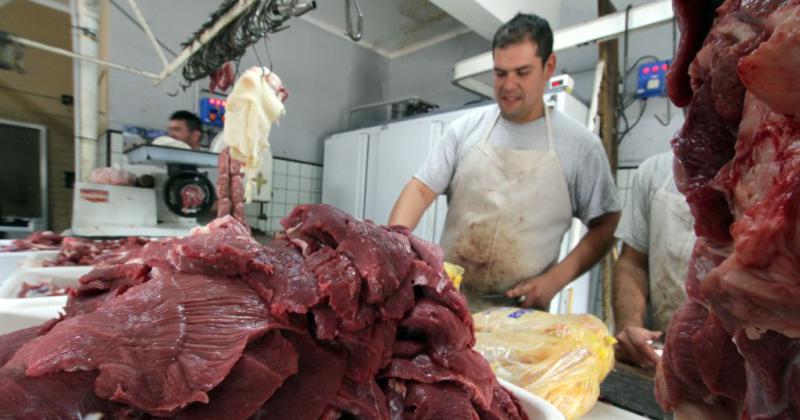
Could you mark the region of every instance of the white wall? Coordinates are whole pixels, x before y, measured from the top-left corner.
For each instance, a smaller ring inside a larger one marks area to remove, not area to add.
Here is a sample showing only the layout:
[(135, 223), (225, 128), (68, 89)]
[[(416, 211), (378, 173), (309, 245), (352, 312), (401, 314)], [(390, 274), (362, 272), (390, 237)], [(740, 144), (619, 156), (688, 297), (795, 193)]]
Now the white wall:
[[(289, 20), (290, 29), (272, 35), (268, 41), (270, 54), (275, 71), (281, 76), (290, 95), (286, 105), (287, 113), (270, 136), (274, 156), (316, 163), (321, 163), (323, 154), (322, 140), (328, 133), (341, 130), (345, 126), (347, 111), (354, 106), (382, 100), (382, 85), (387, 73), (387, 60), (381, 56), (321, 30), (299, 19)], [(171, 98), (166, 92), (179, 90), (175, 79), (168, 81), (163, 88), (153, 87), (150, 80), (125, 73), (112, 71), (109, 80), (109, 116), (112, 128), (125, 123), (155, 128), (165, 127), (169, 114), (178, 109), (195, 109), (195, 85)], [(138, 2), (157, 37), (175, 51), (179, 52), (179, 44), (187, 38), (206, 20), (208, 15), (220, 2), (209, 0), (199, 0), (192, 3), (193, 7), (185, 8), (187, 2), (166, 2), (149, 0)], [(143, 33), (123, 16), (119, 11), (111, 6), (110, 61), (153, 70), (160, 69), (160, 63)], [(243, 58), (241, 67), (246, 68), (258, 63), (251, 49)], [(267, 61), (264, 45), (259, 42), (256, 47), (262, 60)], [(207, 89), (208, 81), (198, 81), (197, 86)], [(125, 8), (127, 2), (116, 1)]]
[(384, 96), (386, 100), (400, 99), (411, 96), (415, 96), (438, 105), (442, 108), (448, 108), (461, 105), (482, 98), (477, 95), (471, 93), (452, 84), (453, 74), (453, 67), (457, 62), (484, 52), (491, 48), (491, 42), (473, 33), (468, 33), (439, 44), (410, 53), (390, 60), (388, 64), (388, 74), (384, 86)]

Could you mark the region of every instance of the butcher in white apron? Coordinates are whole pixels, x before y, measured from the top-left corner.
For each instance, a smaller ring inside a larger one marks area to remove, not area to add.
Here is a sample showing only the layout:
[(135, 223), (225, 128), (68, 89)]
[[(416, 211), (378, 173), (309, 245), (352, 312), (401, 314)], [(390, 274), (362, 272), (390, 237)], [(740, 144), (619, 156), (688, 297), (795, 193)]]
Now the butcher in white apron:
[(650, 300), (651, 308), (652, 325), (655, 330), (665, 331), (674, 312), (684, 303), (686, 296), (684, 284), (688, 270), (688, 264), (696, 238), (693, 229), (694, 219), (683, 195), (669, 187), (675, 181), (670, 176), (656, 191), (651, 208), (650, 227), (650, 251), (648, 255)]
[(457, 168), (451, 187), (451, 198), (441, 243), (446, 260), (465, 267), (462, 289), (467, 296), (473, 312), (505, 302), (500, 297), (519, 282), (541, 274), (556, 262), (563, 234), (569, 229), (572, 216), (571, 202), (559, 159), (554, 151), (550, 112), (545, 106), (545, 121), (547, 126), (548, 148), (544, 150), (518, 150), (493, 146), (489, 141), (491, 131), (496, 126), (499, 115), (479, 144), (470, 151)]
[(615, 270), (614, 289), (614, 307), (616, 322), (617, 354), (620, 359), (644, 366), (658, 364), (659, 357), (654, 348), (666, 330), (673, 314), (686, 300), (685, 284), (691, 252), (695, 242), (693, 226), (694, 221), (684, 196), (677, 191), (672, 173), (672, 153), (666, 153), (651, 158), (644, 162), (636, 174), (622, 225), (623, 250)]
[[(545, 307), (559, 290), (597, 262), (611, 246), (619, 214), (619, 204), (607, 157), (598, 138), (580, 122), (559, 111), (546, 109), (543, 91), (556, 66), (556, 58), (552, 51), (552, 31), (546, 20), (532, 14), (518, 14), (498, 30), (493, 40), (494, 92), (498, 104), (467, 111), (451, 122), (441, 137), (436, 139), (427, 160), (403, 189), (387, 222), (414, 229), (423, 215), (440, 194), (448, 194), (448, 214), (440, 243), (448, 261), (465, 267), (462, 289), (467, 295), (473, 311), (487, 306), (512, 305)], [(557, 262), (562, 236), (569, 229), (572, 216), (579, 217), (590, 229), (564, 261)]]

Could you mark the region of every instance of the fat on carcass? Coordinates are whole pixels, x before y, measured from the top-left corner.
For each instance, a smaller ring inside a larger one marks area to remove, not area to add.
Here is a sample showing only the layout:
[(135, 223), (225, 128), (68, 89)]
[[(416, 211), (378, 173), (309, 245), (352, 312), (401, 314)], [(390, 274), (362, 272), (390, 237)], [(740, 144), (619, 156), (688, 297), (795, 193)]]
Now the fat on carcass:
[(283, 101), (287, 98), (288, 94), (279, 77), (269, 69), (262, 67), (253, 67), (245, 72), (237, 81), (227, 101), (225, 130), (223, 134), (223, 141), (226, 147), (220, 152), (219, 163), (219, 176), (217, 184), (218, 206), (218, 217), (231, 214), (242, 223), (247, 224), (244, 208), (244, 202), (251, 202), (255, 179), (262, 158), (269, 148), (268, 137), (272, 127), (285, 112)]

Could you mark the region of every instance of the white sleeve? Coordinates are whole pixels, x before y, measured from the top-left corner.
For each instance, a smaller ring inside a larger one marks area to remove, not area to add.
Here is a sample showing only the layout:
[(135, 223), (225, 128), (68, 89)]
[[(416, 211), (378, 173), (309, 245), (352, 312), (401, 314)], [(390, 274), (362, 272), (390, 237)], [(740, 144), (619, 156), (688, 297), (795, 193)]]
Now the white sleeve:
[(435, 192), (439, 194), (444, 194), (449, 186), (454, 174), (457, 161), (457, 136), (455, 131), (451, 124), (445, 131), (441, 139), (435, 145), (432, 151), (428, 156), (425, 162), (419, 169), (414, 176)]
[(651, 194), (652, 175), (653, 165), (649, 164), (644, 164), (634, 173), (631, 186), (630, 195), (626, 204), (616, 236), (621, 238), (625, 243), (642, 253), (648, 253)]

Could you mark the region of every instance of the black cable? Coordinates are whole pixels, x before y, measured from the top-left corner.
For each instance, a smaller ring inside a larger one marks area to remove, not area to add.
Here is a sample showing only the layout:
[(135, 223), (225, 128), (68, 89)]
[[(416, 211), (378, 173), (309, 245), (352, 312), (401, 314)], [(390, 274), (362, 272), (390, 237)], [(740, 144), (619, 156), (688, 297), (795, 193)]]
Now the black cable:
[[(143, 32), (146, 32), (144, 28), (139, 24), (138, 20), (137, 20), (121, 7), (113, 0), (109, 0), (111, 4), (127, 18), (137, 27)], [(174, 57), (177, 57), (177, 54), (174, 52), (161, 41), (157, 38), (155, 38), (159, 46), (160, 46)]]
[(618, 146), (624, 139), (639, 123), (642, 119), (645, 112), (647, 105), (647, 100), (642, 100), (643, 103), (640, 109), (640, 112), (634, 123), (629, 126), (626, 130), (621, 133), (617, 142)]

